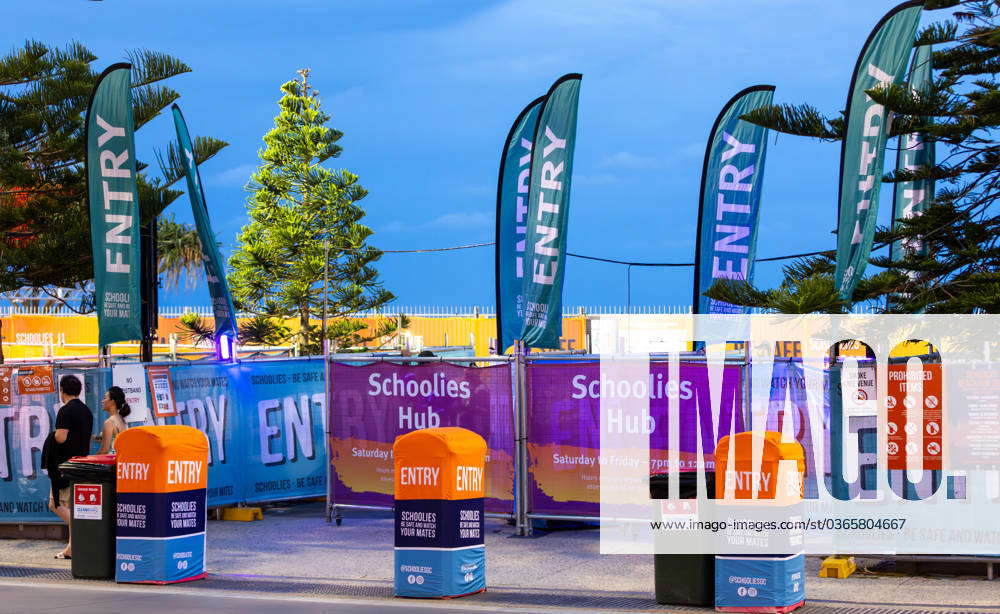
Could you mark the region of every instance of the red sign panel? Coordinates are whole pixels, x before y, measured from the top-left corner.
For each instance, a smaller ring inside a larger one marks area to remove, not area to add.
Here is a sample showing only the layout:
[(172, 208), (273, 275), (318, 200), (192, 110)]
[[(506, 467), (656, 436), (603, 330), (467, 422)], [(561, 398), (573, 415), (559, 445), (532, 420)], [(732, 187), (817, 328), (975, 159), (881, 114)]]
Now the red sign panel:
[[(916, 382), (908, 382), (906, 364), (892, 364), (888, 366), (887, 437), (888, 469), (893, 470), (907, 470), (907, 456), (923, 456), (923, 470), (942, 470), (942, 377), (940, 364), (924, 364), (920, 379)], [(918, 423), (917, 416), (922, 404), (923, 419)]]
[(102, 520), (102, 485), (98, 484), (74, 484), (73, 489), (73, 516), (76, 519), (93, 520)]
[(17, 377), (18, 393), (22, 395), (37, 394), (46, 394), (55, 392), (55, 381), (53, 375), (53, 370), (51, 366), (30, 366), (26, 367), (18, 367)]
[(101, 505), (102, 490), (100, 485), (94, 484), (74, 484), (74, 503), (84, 504)]
[(13, 389), (14, 382), (13, 379), (13, 368), (9, 367), (0, 367), (0, 406), (8, 406), (12, 405)]

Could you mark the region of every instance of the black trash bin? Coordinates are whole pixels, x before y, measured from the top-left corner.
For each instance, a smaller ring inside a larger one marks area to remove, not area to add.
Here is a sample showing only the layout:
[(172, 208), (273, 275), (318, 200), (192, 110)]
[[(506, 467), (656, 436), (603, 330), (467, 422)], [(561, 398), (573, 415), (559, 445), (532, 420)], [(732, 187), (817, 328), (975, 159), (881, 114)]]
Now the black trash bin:
[[(654, 572), (655, 600), (659, 604), (705, 606), (714, 607), (715, 583), (715, 554), (654, 554)], [(679, 487), (679, 498), (684, 499), (697, 499), (698, 472), (693, 471), (680, 472)], [(650, 498), (655, 499), (669, 499), (669, 474), (651, 474), (650, 479)], [(708, 498), (715, 498), (715, 471), (705, 471)]]
[(71, 499), (72, 575), (77, 578), (113, 579), (115, 575), (116, 472), (115, 455), (94, 455), (73, 458), (59, 466), (62, 476), (71, 483)]

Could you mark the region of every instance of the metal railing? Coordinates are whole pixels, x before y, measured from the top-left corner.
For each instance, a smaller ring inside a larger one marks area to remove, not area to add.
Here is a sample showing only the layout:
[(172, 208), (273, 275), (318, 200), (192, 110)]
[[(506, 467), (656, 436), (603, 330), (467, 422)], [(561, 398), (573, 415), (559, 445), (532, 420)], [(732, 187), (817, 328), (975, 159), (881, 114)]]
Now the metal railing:
[[(376, 310), (369, 310), (352, 313), (347, 317), (393, 317), (400, 314), (418, 317), (495, 317), (495, 307), (491, 305), (416, 305), (390, 304)], [(687, 304), (623, 305), (608, 304), (604, 305), (589, 305), (563, 306), (562, 317), (616, 315), (682, 315), (691, 313), (691, 306)], [(0, 304), (0, 316), (23, 315), (51, 315), (61, 316), (80, 315), (61, 304), (41, 306), (45, 298), (18, 299), (16, 304)], [(191, 313), (204, 317), (213, 317), (212, 307), (206, 305), (184, 306), (167, 305), (159, 308), (159, 317), (178, 318)], [(878, 314), (878, 306), (862, 304), (853, 306), (852, 314)], [(237, 317), (252, 317), (247, 313), (239, 313)], [(752, 313), (764, 313), (764, 310), (754, 309)]]

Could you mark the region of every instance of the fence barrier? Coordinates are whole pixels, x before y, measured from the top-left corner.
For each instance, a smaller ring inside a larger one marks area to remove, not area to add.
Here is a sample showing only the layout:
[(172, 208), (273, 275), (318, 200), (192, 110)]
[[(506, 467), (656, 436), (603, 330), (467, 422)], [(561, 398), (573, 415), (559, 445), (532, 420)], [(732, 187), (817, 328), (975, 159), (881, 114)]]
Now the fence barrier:
[[(481, 434), (489, 444), (486, 495), (488, 512), (514, 518), (520, 532), (530, 531), (530, 518), (598, 518), (600, 464), (622, 460), (604, 459), (600, 453), (600, 388), (620, 384), (603, 380), (597, 357), (576, 355), (404, 358), (397, 356), (336, 356), (327, 367), (321, 357), (247, 360), (236, 364), (175, 362), (154, 364), (159, 368), (168, 367), (173, 399), (168, 409), (144, 423), (191, 425), (206, 433), (211, 447), (208, 481), (210, 506), (268, 502), (305, 497), (328, 497), (328, 517), (344, 506), (389, 508), (392, 504), (392, 443), (397, 435), (426, 426), (461, 426)], [(54, 522), (47, 508), (49, 481), (40, 466), (40, 451), (60, 405), (57, 393), (19, 395), (15, 389), (11, 406), (0, 407), (0, 523)], [(682, 355), (678, 382), (670, 381), (663, 358), (652, 358), (647, 388), (651, 403), (646, 424), (632, 424), (609, 417), (608, 428), (647, 429), (650, 433), (650, 471), (666, 471), (668, 432), (668, 398), (678, 398), (681, 469), (695, 467), (697, 449), (713, 450), (718, 429), (698, 430), (711, 396), (704, 355)], [(720, 424), (732, 417), (737, 429), (742, 431), (748, 409), (748, 377), (743, 359), (730, 358), (722, 370)], [(55, 367), (56, 378), (73, 372), (83, 377), (86, 401), (95, 413), (95, 434), (104, 422), (99, 399), (115, 379), (115, 369), (143, 369), (149, 366), (125, 363), (108, 368)], [(794, 409), (804, 389), (800, 366), (776, 363), (770, 398), (782, 411), (769, 412), (768, 429), (780, 430), (787, 395)], [(806, 489), (816, 489), (817, 467), (807, 467)]]
[(297, 360), (271, 361), (263, 360), (236, 364), (183, 365), (172, 367), (170, 372), (176, 415), (152, 420), (158, 424), (187, 424), (205, 432), (210, 442), (210, 460), (208, 476), (208, 506), (255, 503), (324, 495), (326, 458), (324, 442), (326, 406), (323, 360)]
[[(131, 424), (187, 424), (206, 432), (211, 448), (209, 471), (209, 506), (264, 502), (325, 495), (326, 469), (325, 435), (326, 402), (323, 362), (319, 359), (264, 360), (231, 364), (170, 364), (170, 378), (174, 395), (173, 414)], [(56, 412), (61, 404), (57, 393), (20, 395), (15, 392), (10, 406), (0, 408), (0, 512), (0, 523), (52, 523), (56, 517), (48, 511), (49, 481), (39, 462), (43, 442), (54, 426)], [(102, 395), (112, 383), (112, 368), (93, 368), (86, 370), (56, 368), (57, 377), (71, 372), (83, 376), (85, 401), (95, 415), (95, 434), (99, 432), (106, 415), (100, 409)]]
[[(456, 359), (434, 358), (412, 359), (341, 359), (330, 366), (330, 468), (328, 518), (338, 517), (340, 507), (387, 508), (392, 506), (392, 441), (399, 434), (415, 428), (434, 426), (461, 426), (479, 433), (488, 441), (487, 511), (513, 517), (520, 533), (529, 533), (531, 518), (595, 519), (599, 518), (599, 485), (600, 447), (600, 386), (610, 384), (601, 381), (600, 364), (595, 356), (567, 355), (468, 358), (477, 364), (504, 363), (487, 367), (459, 366)], [(698, 406), (709, 408), (711, 395), (704, 356), (693, 355), (680, 366), (680, 382), (668, 382), (666, 362), (652, 361), (650, 379), (650, 424), (667, 424), (667, 397), (679, 397), (682, 466), (695, 467)], [(737, 430), (743, 429), (746, 400), (745, 369), (741, 361), (730, 361), (723, 369), (721, 421), (733, 417)], [(666, 471), (667, 429), (651, 429), (651, 471)], [(715, 449), (715, 429), (703, 434), (702, 449)], [(620, 428), (644, 428), (648, 427), (622, 423)]]
[(397, 364), (382, 361), (365, 365), (338, 363), (331, 364), (330, 419), (331, 501), (339, 505), (391, 507), (393, 503), (393, 472), (392, 445), (398, 435), (420, 428), (458, 426), (474, 431), (486, 439), (488, 446), (485, 497), (485, 511), (509, 515), (514, 513), (514, 442), (511, 368), (508, 364), (479, 367), (462, 366), (443, 361), (408, 364)]
[[(14, 385), (11, 406), (0, 406), (0, 523), (52, 523), (58, 521), (47, 505), (51, 488), (47, 475), (41, 468), (41, 451), (46, 438), (54, 428), (57, 410), (62, 405), (58, 393), (19, 395)], [(100, 399), (109, 384), (107, 370), (57, 368), (52, 371), (56, 381), (69, 374), (78, 375), (84, 385), (83, 399), (90, 408), (100, 407)]]
[[(516, 518), (521, 531), (527, 531), (530, 517), (598, 517), (600, 364), (592, 357), (569, 355), (530, 358), (496, 357), (411, 358), (366, 356), (338, 357), (329, 366), (329, 387), (321, 358), (252, 359), (235, 364), (177, 362), (155, 364), (168, 367), (173, 398), (170, 408), (137, 424), (187, 424), (205, 432), (210, 442), (208, 497), (210, 506), (256, 503), (327, 495), (331, 515), (341, 506), (392, 507), (392, 443), (398, 434), (429, 426), (462, 426), (481, 434), (489, 444), (486, 503), (488, 512)], [(15, 392), (12, 405), (0, 409), (0, 523), (52, 522), (54, 518), (47, 509), (49, 482), (40, 465), (40, 451), (60, 405), (58, 393), (20, 395)], [(666, 423), (666, 397), (680, 396), (682, 461), (694, 462), (697, 403), (708, 404), (706, 363), (684, 362), (679, 384), (667, 384), (665, 363), (652, 363), (651, 420)], [(55, 374), (79, 373), (85, 382), (84, 399), (95, 414), (95, 433), (99, 433), (104, 417), (99, 399), (115, 379), (113, 370), (143, 368), (133, 362), (108, 368), (56, 368)], [(724, 368), (723, 406), (736, 414), (741, 428), (743, 379), (740, 365)], [(652, 464), (665, 462), (665, 429), (653, 438)], [(714, 449), (714, 442), (705, 441), (705, 449)]]
[[(614, 394), (621, 384), (627, 385), (629, 395), (635, 383), (602, 380), (600, 363), (529, 362), (526, 371), (528, 407), (527, 455), (529, 459), (528, 486), (530, 497), (529, 515), (595, 517), (600, 515), (600, 465), (607, 463), (629, 462), (630, 459), (604, 458), (600, 452), (601, 426), (600, 406), (602, 390)], [(665, 472), (668, 460), (668, 398), (675, 397), (679, 402), (679, 460), (681, 470), (697, 468), (698, 407), (711, 407), (708, 369), (705, 363), (681, 362), (679, 382), (669, 380), (667, 362), (652, 362), (646, 388), (649, 398), (649, 413), (644, 423), (627, 422), (620, 410), (609, 414), (606, 427), (621, 432), (650, 434), (650, 472)], [(741, 365), (723, 366), (719, 423), (727, 426), (734, 417), (736, 431), (744, 431)], [(715, 450), (715, 433), (702, 430), (702, 449)], [(712, 469), (714, 460), (711, 454), (705, 454), (706, 468)]]

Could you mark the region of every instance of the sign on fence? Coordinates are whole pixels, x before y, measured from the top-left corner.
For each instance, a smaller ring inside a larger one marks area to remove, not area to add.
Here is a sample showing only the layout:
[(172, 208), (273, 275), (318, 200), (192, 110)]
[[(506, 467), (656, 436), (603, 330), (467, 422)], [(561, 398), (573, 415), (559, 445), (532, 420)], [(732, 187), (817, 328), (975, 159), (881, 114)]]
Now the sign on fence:
[(243, 502), (259, 502), (322, 495), (325, 491), (325, 470), (324, 445), (325, 415), (323, 362), (316, 360), (246, 362), (236, 365), (195, 365), (170, 368), (170, 381), (174, 396), (175, 416), (154, 419), (157, 424), (185, 424), (203, 431), (210, 442), (208, 505), (215, 506)]
[(243, 363), (238, 368), (238, 376), (234, 381), (240, 397), (241, 414), (246, 419), (245, 427), (239, 430), (248, 447), (245, 455), (244, 502), (259, 502), (310, 496), (323, 496), (326, 490), (326, 458), (325, 443), (326, 407), (323, 360), (271, 362), (266, 371), (254, 369), (254, 363)]
[(175, 415), (168, 417), (155, 417), (151, 420), (156, 424), (182, 424), (194, 427), (205, 433), (210, 445), (208, 480), (208, 505), (213, 506), (242, 502), (244, 482), (240, 479), (245, 475), (246, 454), (243, 448), (247, 438), (240, 435), (246, 425), (244, 408), (237, 404), (241, 398), (233, 393), (231, 383), (233, 365), (206, 364), (171, 368), (170, 375), (174, 394)]
[(113, 385), (122, 388), (126, 401), (131, 409), (126, 421), (130, 423), (144, 423), (148, 420), (150, 415), (148, 401), (146, 367), (141, 364), (125, 364), (112, 366), (112, 377)]
[(52, 366), (30, 366), (19, 368), (17, 375), (17, 386), (19, 395), (46, 394), (56, 392)]
[(332, 365), (330, 410), (332, 480), (330, 496), (334, 503), (390, 507), (393, 500), (393, 469), (392, 446), (397, 436), (420, 428), (458, 426), (474, 431), (486, 439), (488, 446), (486, 477), (486, 510), (512, 514), (514, 481), (514, 445), (511, 367), (507, 364), (483, 368), (431, 363), (410, 366), (386, 363), (377, 363), (363, 366)]
[[(736, 432), (743, 430), (741, 372), (738, 366), (723, 366), (719, 424), (712, 424), (711, 399), (707, 366), (703, 363), (680, 363), (680, 381), (670, 381), (667, 363), (651, 362), (648, 378), (634, 381), (612, 381), (602, 377), (599, 362), (563, 364), (534, 363), (527, 366), (528, 411), (528, 446), (531, 512), (542, 514), (598, 516), (600, 507), (600, 465), (606, 463), (628, 463), (629, 458), (605, 458), (600, 455), (600, 403), (602, 392), (611, 398), (633, 394), (649, 396), (649, 415), (639, 422), (608, 416), (608, 428), (634, 433), (645, 432), (650, 436), (650, 473), (668, 472), (668, 399), (678, 398), (680, 414), (679, 452), (680, 470), (694, 470), (697, 465), (697, 433), (701, 434), (706, 469), (714, 469), (714, 451), (720, 426), (734, 420)], [(699, 419), (705, 428), (699, 430)]]
[(14, 383), (13, 380), (13, 368), (9, 367), (0, 367), (0, 406), (7, 406), (11, 405), (13, 398)]
[(149, 387), (152, 399), (152, 406), (155, 417), (164, 417), (176, 415), (172, 383), (170, 379), (170, 367), (149, 365), (146, 369)]
[[(41, 466), (41, 452), (45, 439), (54, 428), (57, 409), (62, 405), (58, 393), (54, 391), (42, 394), (13, 394), (10, 405), (0, 407), (0, 523), (58, 522), (57, 518), (47, 507), (51, 486), (46, 473)], [(94, 426), (98, 431), (103, 421), (96, 418), (99, 399), (93, 391), (99, 390), (103, 394), (102, 384), (104, 373), (94, 370), (84, 373), (79, 371), (57, 370), (53, 374), (50, 367), (49, 376), (54, 379), (72, 373), (83, 379), (87, 393), (83, 398), (95, 415)]]
[[(231, 365), (209, 364), (176, 366), (169, 369), (169, 388), (173, 393), (171, 416), (148, 418), (147, 423), (190, 425), (206, 433), (210, 446), (208, 497), (210, 507), (243, 502), (258, 502), (324, 495), (326, 463), (324, 437), (326, 413), (322, 360), (302, 360), (292, 361), (260, 361)], [(51, 484), (40, 465), (42, 444), (54, 427), (56, 413), (61, 404), (57, 393), (13, 395), (10, 407), (0, 406), (0, 522), (56, 522), (56, 517), (46, 508)], [(105, 417), (100, 411), (100, 400), (111, 381), (110, 369), (93, 369), (77, 373), (84, 381), (85, 399), (95, 416), (95, 432), (99, 431)], [(144, 394), (146, 375), (134, 370), (130, 374), (133, 383), (140, 382)], [(55, 380), (70, 372), (57, 369)]]

